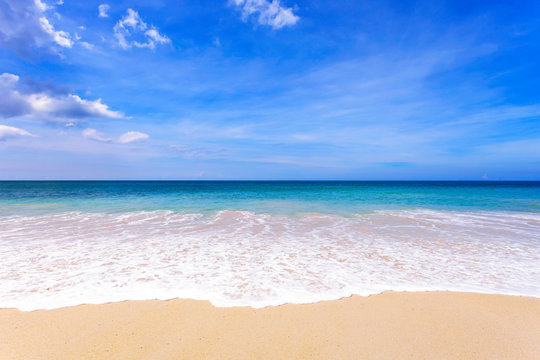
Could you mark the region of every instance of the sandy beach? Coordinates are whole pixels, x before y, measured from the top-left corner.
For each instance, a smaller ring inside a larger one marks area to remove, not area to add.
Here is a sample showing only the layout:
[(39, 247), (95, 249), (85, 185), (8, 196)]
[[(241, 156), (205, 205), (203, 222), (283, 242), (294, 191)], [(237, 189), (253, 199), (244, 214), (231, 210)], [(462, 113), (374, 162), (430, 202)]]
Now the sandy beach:
[(540, 298), (450, 292), (400, 293), (389, 292), (368, 297), (355, 296), (341, 300), (299, 305), (290, 304), (259, 309), (246, 307), (218, 308), (205, 301), (177, 299), (166, 301), (130, 301), (97, 305), (84, 305), (53, 310), (24, 312), (14, 309), (0, 309), (0, 358), (5, 359), (398, 359), (540, 359)]

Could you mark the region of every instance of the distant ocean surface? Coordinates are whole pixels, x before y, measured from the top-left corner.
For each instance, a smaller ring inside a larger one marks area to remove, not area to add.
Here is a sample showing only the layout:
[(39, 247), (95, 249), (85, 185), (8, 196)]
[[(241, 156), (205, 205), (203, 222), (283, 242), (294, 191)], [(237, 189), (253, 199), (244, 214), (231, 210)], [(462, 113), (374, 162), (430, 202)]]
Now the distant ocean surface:
[(285, 303), (303, 303), (340, 298), (354, 294), (369, 295), (389, 290), (402, 291), (445, 290), (540, 296), (540, 182), (311, 182), (177, 181), (49, 182), (3, 181), (0, 187), (0, 308), (14, 307), (26, 310), (125, 300), (184, 298), (209, 300), (217, 306), (249, 306), (260, 307)]

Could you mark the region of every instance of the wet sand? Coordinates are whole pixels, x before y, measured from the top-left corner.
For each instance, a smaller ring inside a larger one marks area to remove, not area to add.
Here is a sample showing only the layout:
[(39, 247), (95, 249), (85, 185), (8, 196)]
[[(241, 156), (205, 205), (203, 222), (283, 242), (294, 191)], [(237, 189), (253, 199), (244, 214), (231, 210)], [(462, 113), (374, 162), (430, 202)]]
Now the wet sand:
[(130, 301), (97, 305), (84, 305), (53, 310), (25, 312), (13, 309), (0, 309), (0, 359), (540, 359), (540, 298), (450, 292), (400, 293), (389, 292), (369, 297), (355, 296), (339, 300), (300, 305), (286, 305), (256, 309), (247, 307), (227, 308), (216, 308), (208, 302), (183, 299), (163, 301)]

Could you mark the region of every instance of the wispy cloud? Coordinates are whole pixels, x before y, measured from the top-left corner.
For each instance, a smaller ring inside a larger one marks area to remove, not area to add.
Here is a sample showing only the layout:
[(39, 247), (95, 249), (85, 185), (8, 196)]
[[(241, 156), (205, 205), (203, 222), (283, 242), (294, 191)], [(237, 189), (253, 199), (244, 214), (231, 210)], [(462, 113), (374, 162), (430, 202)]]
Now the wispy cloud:
[(177, 144), (175, 145), (170, 145), (169, 149), (173, 150), (179, 157), (186, 159), (199, 159), (222, 158), (224, 154), (224, 150), (218, 151), (208, 148), (200, 146), (193, 146), (185, 144)]
[(27, 131), (19, 128), (4, 125), (0, 125), (0, 141), (15, 137), (21, 137), (28, 136), (33, 137), (36, 136)]
[(517, 106), (507, 105), (503, 105), (487, 109), (482, 109), (477, 112), (473, 112), (469, 114), (465, 115), (447, 123), (446, 125), (471, 125), (492, 124), (511, 120), (531, 118), (536, 118), (540, 117), (540, 105)]
[[(113, 29), (114, 30), (114, 34), (120, 47), (124, 49), (128, 49), (132, 47), (147, 48), (154, 49), (157, 44), (164, 44), (171, 43), (171, 41), (166, 35), (160, 34), (157, 28), (152, 25), (148, 26), (142, 19), (137, 12), (131, 9), (127, 9), (126, 13), (116, 24)], [(143, 41), (133, 40), (129, 40), (133, 37), (138, 34), (140, 38), (141, 36)]]
[[(455, 148), (463, 148), (464, 153), (471, 154), (471, 144), (494, 142), (521, 130), (505, 130), (504, 126), (492, 127), (494, 121), (501, 123), (539, 116), (538, 106), (497, 106), (492, 104), (494, 93), (483, 83), (469, 78), (465, 85), (459, 82), (446, 85), (445, 90), (460, 86), (453, 91), (443, 93), (430, 82), (441, 74), (453, 74), (456, 70), (489, 56), (497, 48), (448, 41), (419, 51), (391, 53), (322, 64), (292, 75), (280, 76), (266, 68), (264, 79), (260, 72), (250, 72), (250, 80), (241, 82), (229, 77), (225, 89), (235, 94), (248, 94), (232, 102), (226, 100), (195, 110), (196, 117), (181, 122), (178, 131), (180, 142), (197, 140), (197, 146), (179, 145), (175, 149), (183, 159), (221, 159), (225, 161), (250, 161), (264, 163), (300, 164), (352, 171), (357, 168), (376, 168), (378, 173), (389, 177), (392, 172), (419, 172), (427, 166), (434, 166), (438, 163), (451, 164), (456, 168), (463, 160), (460, 154), (453, 153)], [(220, 144), (229, 150), (224, 154), (208, 154), (208, 148)], [(229, 69), (230, 73), (240, 73)]]
[(4, 73), (0, 75), (0, 117), (7, 118), (21, 116), (34, 116), (43, 118), (48, 121), (61, 122), (68, 123), (84, 119), (93, 118), (122, 118), (124, 114), (112, 110), (99, 99), (91, 101), (83, 99), (77, 95), (66, 93), (49, 91), (39, 83), (35, 86), (22, 86), (19, 82), (19, 76), (8, 73)]
[(124, 144), (129, 143), (145, 140), (149, 138), (149, 135), (141, 132), (135, 131), (130, 131), (123, 134), (119, 137), (117, 141), (120, 143)]
[(135, 131), (131, 131), (124, 133), (117, 138), (119, 139), (114, 140), (103, 133), (96, 130), (92, 128), (87, 128), (82, 131), (83, 137), (100, 142), (109, 143), (113, 142), (121, 144), (126, 144), (145, 140), (149, 138), (149, 135), (141, 132)]
[(83, 137), (100, 142), (111, 142), (112, 140), (111, 138), (107, 137), (102, 133), (92, 128), (87, 128), (82, 131), (82, 133)]
[(95, 45), (84, 41), (80, 41), (82, 42), (78, 43), (86, 49), (91, 51), (95, 49)]
[(292, 8), (288, 8), (281, 5), (280, 0), (274, 0), (270, 1), (266, 0), (230, 0), (231, 5), (232, 4), (241, 11), (242, 21), (247, 21), (251, 16), (255, 17), (257, 22), (262, 25), (268, 25), (275, 29), (279, 29), (287, 26), (291, 26), (297, 23), (300, 18), (294, 14)]

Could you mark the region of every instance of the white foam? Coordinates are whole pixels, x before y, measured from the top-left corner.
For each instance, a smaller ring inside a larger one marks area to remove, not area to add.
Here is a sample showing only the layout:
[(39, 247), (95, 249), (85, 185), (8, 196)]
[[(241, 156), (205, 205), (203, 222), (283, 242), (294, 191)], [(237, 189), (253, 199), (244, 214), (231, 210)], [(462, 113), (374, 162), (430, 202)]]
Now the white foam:
[(348, 217), (318, 214), (292, 216), (223, 211), (211, 216), (160, 211), (111, 214), (74, 212), (36, 216), (0, 216), (0, 307), (14, 307), (26, 310), (60, 307), (85, 303), (101, 303), (125, 300), (188, 298), (209, 300), (216, 306), (246, 306), (260, 307), (285, 303), (305, 303), (339, 298), (353, 294), (368, 295), (388, 290), (405, 291), (449, 290), (536, 296), (540, 296), (540, 214), (524, 213), (466, 213), (419, 210), (415, 211), (382, 211)]

